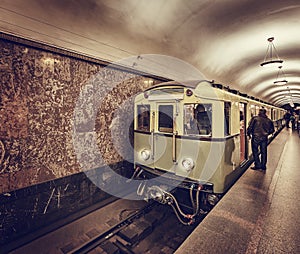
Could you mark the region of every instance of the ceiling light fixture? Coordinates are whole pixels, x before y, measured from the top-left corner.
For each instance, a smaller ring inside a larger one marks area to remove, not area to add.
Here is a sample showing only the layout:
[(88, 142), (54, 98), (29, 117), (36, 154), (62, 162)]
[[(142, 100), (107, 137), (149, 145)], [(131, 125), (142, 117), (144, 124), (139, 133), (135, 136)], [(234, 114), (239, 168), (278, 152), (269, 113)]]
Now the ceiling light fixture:
[[(277, 53), (276, 49), (273, 43), (274, 37), (271, 37), (267, 39), (269, 43), (267, 49), (266, 54), (264, 60), (260, 65), (262, 66), (269, 67), (276, 66), (276, 67), (280, 66), (283, 62), (283, 60), (279, 59), (279, 57)], [(274, 57), (273, 55), (274, 52)], [(275, 57), (277, 58), (274, 58)]]
[(276, 81), (273, 82), (274, 84), (279, 85), (284, 85), (288, 83), (289, 82), (285, 79), (285, 75), (283, 71), (282, 70), (282, 66), (277, 67), (279, 68), (277, 75)]

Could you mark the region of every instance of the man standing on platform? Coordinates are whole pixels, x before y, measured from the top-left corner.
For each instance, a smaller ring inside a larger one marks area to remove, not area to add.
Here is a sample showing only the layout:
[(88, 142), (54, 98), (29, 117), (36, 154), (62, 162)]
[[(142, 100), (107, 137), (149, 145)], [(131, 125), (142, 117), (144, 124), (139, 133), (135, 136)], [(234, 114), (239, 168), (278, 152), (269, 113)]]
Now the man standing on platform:
[(290, 111), (286, 111), (285, 115), (284, 113), (285, 124), (286, 128), (290, 128), (289, 124), (291, 119), (292, 113), (291, 115)]
[[(267, 156), (268, 135), (274, 133), (274, 125), (272, 121), (267, 117), (266, 113), (266, 109), (262, 108), (259, 112), (258, 116), (255, 116), (250, 120), (249, 125), (247, 129), (247, 134), (251, 139), (251, 143), (252, 151), (254, 159), (254, 167), (250, 168), (254, 170), (258, 170), (260, 169), (264, 171), (266, 170)], [(259, 149), (260, 148), (261, 155), (261, 159), (260, 161), (259, 154)]]

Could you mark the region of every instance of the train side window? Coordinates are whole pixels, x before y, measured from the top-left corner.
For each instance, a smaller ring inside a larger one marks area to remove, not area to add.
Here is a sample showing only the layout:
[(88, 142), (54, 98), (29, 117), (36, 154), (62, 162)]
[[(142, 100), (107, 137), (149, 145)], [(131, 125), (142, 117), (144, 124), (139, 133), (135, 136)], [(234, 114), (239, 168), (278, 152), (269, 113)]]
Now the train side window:
[(259, 106), (257, 105), (255, 105), (255, 115), (258, 115), (259, 110)]
[(185, 134), (210, 135), (211, 135), (211, 127), (212, 105), (210, 104), (185, 104), (184, 107), (184, 130)]
[(159, 108), (159, 113), (158, 126), (158, 130), (161, 132), (165, 132), (172, 133), (173, 131), (173, 105), (160, 105)]
[(137, 106), (138, 118), (138, 124), (137, 129), (143, 131), (150, 131), (150, 105), (139, 105)]
[(256, 115), (256, 109), (255, 105), (250, 105), (250, 108), (251, 118)]
[(231, 119), (231, 102), (224, 102), (224, 122), (225, 120), (224, 125), (224, 135), (226, 136), (230, 135), (231, 131), (230, 125)]
[(274, 122), (277, 118), (277, 113), (275, 109), (272, 109), (272, 119)]

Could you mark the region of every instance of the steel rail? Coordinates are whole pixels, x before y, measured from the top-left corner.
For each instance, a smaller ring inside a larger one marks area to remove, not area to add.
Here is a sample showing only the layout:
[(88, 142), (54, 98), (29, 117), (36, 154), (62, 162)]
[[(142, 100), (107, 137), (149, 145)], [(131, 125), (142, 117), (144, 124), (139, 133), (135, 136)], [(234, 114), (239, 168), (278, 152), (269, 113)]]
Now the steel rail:
[(106, 241), (115, 235), (122, 229), (133, 222), (133, 220), (137, 218), (141, 215), (145, 213), (154, 206), (159, 205), (155, 202), (151, 201), (147, 206), (137, 211), (117, 224), (110, 228), (104, 232), (94, 237), (88, 241), (70, 251), (66, 254), (82, 254), (87, 253), (91, 251), (97, 247), (102, 243)]

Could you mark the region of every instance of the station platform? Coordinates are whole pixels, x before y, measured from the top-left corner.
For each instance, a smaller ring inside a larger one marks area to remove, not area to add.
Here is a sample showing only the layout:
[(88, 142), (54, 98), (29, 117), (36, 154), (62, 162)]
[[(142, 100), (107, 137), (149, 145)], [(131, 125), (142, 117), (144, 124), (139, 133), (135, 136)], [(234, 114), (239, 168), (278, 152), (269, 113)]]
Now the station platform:
[(295, 131), (284, 128), (272, 142), (268, 145), (268, 160), (266, 173), (248, 168), (242, 176), (178, 249), (175, 254), (192, 253), (215, 253), (285, 253), (300, 253), (300, 190), (299, 186), (300, 176), (299, 164), (300, 154), (300, 141), (299, 134)]

